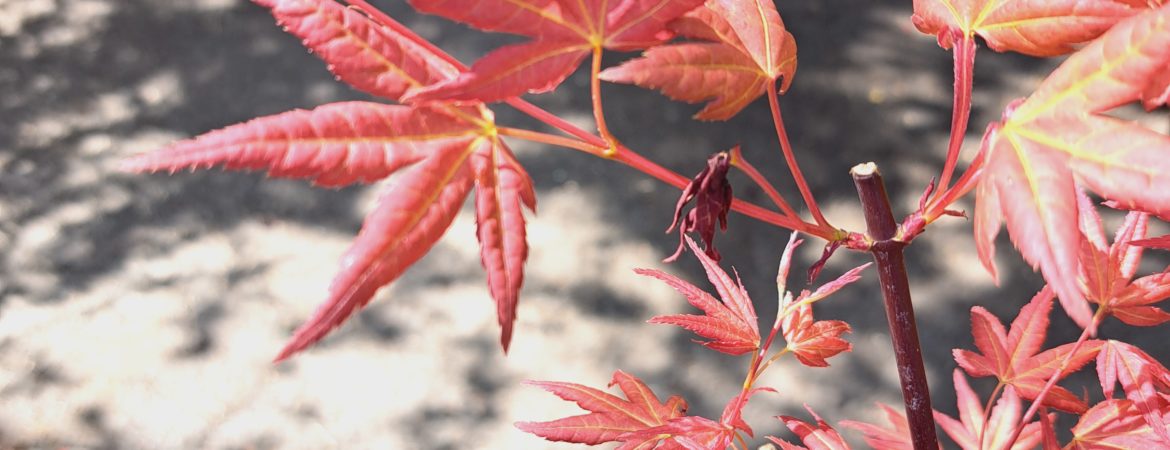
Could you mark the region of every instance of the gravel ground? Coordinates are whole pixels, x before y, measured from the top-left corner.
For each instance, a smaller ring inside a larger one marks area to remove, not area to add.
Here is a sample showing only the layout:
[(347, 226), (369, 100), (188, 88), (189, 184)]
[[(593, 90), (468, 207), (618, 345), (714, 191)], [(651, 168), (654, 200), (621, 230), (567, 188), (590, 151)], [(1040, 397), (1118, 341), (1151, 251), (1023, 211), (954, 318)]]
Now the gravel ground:
[[(628, 169), (583, 155), (517, 143), (517, 154), (535, 179), (540, 206), (529, 227), (531, 252), (514, 343), (507, 357), (498, 348), (494, 313), (479, 265), (470, 203), (434, 250), (355, 318), (314, 348), (279, 366), (269, 362), (291, 331), (314, 310), (371, 201), (376, 188), (316, 189), (303, 182), (217, 171), (148, 176), (117, 172), (118, 159), (251, 117), (365, 96), (338, 83), (260, 8), (239, 0), (0, 0), (0, 448), (218, 449), (351, 448), (443, 449), (566, 448), (520, 433), (511, 423), (576, 414), (575, 408), (521, 382), (526, 379), (569, 380), (602, 387), (616, 368), (644, 378), (661, 395), (682, 394), (696, 413), (715, 417), (737, 389), (746, 363), (696, 346), (684, 332), (642, 322), (653, 315), (688, 311), (684, 300), (663, 285), (632, 274), (634, 267), (661, 268), (701, 283), (702, 274), (693, 258), (667, 267), (658, 261), (674, 250), (676, 236), (663, 234), (678, 192)], [(800, 72), (782, 104), (798, 156), (831, 220), (840, 227), (863, 228), (847, 171), (855, 163), (874, 160), (885, 170), (894, 201), (905, 214), (941, 163), (950, 109), (950, 56), (910, 26), (910, 1), (781, 1), (779, 8), (800, 46)], [(802, 401), (829, 419), (879, 420), (873, 401), (898, 404), (900, 396), (873, 273), (819, 309), (818, 316), (851, 322), (855, 349), (826, 369), (806, 369), (789, 360), (768, 373), (763, 382), (780, 392), (754, 399), (746, 414), (758, 435), (781, 433), (775, 414), (803, 415)], [(945, 220), (910, 250), (911, 272), (936, 404), (952, 410), (950, 349), (969, 345), (967, 310), (979, 301), (1002, 317), (1030, 298), (1040, 280), (1001, 242), (1002, 287), (996, 288), (978, 266), (966, 220)], [(695, 123), (688, 119), (699, 107), (672, 103), (654, 92), (606, 85), (606, 110), (615, 134), (656, 161), (686, 174), (697, 172), (708, 154), (737, 144), (772, 180), (788, 180), (763, 100), (727, 123)], [(766, 323), (775, 313), (773, 276), (786, 233), (737, 215), (719, 240), (725, 267), (736, 266)], [(977, 67), (974, 130), (979, 131), (1010, 99), (1025, 95), (1053, 63), (983, 51)], [(512, 37), (482, 34), (411, 11), (401, 2), (375, 2), (466, 62)], [(534, 97), (532, 101), (588, 127), (587, 75), (579, 72), (557, 93)], [(863, 255), (842, 253), (831, 261), (824, 278), (866, 261)], [(739, 177), (737, 194), (763, 204), (764, 195)], [(501, 106), (499, 122), (530, 127), (532, 122)], [(812, 242), (800, 251), (799, 274), (820, 252)], [(1053, 339), (1074, 339), (1074, 332), (1060, 328)]]

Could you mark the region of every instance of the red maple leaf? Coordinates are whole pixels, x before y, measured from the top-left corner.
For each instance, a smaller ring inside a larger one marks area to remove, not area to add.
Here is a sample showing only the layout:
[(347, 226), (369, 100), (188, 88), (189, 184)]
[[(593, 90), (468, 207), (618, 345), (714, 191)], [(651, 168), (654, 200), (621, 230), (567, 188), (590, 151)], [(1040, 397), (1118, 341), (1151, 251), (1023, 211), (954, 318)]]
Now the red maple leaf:
[(913, 24), (923, 33), (937, 36), (941, 47), (951, 48), (958, 36), (980, 36), (996, 51), (1014, 51), (1035, 56), (1052, 56), (1067, 53), (1076, 49), (1075, 45), (1090, 41), (1106, 31), (1120, 20), (1147, 9), (1145, 1), (1128, 3), (1112, 0), (1047, 0), (1041, 1), (1019, 0), (996, 1), (986, 0), (914, 0)]
[[(1096, 405), (1084, 413), (1078, 422), (1072, 429), (1073, 439), (1065, 448), (1076, 450), (1118, 449), (1142, 449), (1165, 448), (1165, 443), (1143, 417), (1142, 413), (1131, 400), (1109, 399)], [(1160, 406), (1158, 410), (1159, 421), (1163, 423), (1170, 421), (1170, 402), (1164, 394), (1159, 399)]]
[(1155, 435), (1160, 437), (1163, 445), (1170, 445), (1170, 434), (1163, 419), (1166, 406), (1161, 394), (1170, 393), (1170, 371), (1151, 356), (1135, 346), (1121, 342), (1110, 340), (1104, 343), (1097, 358), (1097, 367), (1098, 375), (1105, 398), (1112, 398), (1116, 384), (1120, 384), (1126, 396), (1145, 419), (1152, 429)]
[(868, 445), (876, 450), (915, 450), (911, 438), (909, 424), (904, 414), (884, 404), (878, 403), (877, 406), (882, 409), (891, 427), (889, 428), (858, 421), (841, 421), (839, 425), (863, 433), (863, 438)]
[(704, 311), (705, 315), (671, 315), (654, 317), (647, 322), (652, 323), (677, 325), (711, 341), (701, 342), (704, 346), (727, 354), (738, 355), (757, 350), (761, 342), (756, 313), (746, 290), (738, 280), (733, 281), (718, 265), (715, 261), (698, 251), (696, 243), (687, 236), (686, 242), (696, 254), (704, 268), (710, 281), (715, 287), (722, 301), (717, 300), (701, 289), (676, 277), (657, 270), (643, 269), (635, 269), (636, 273), (660, 279), (685, 296), (690, 304)]
[(795, 40), (785, 28), (773, 2), (757, 0), (712, 0), (671, 23), (669, 28), (681, 35), (706, 42), (689, 42), (650, 48), (641, 57), (603, 71), (600, 76), (605, 81), (633, 84), (660, 91), (672, 99), (693, 103), (710, 99), (709, 103), (694, 116), (700, 120), (728, 120), (761, 95), (778, 80), (783, 80), (780, 92), (785, 91), (791, 83), (797, 66)]
[[(979, 353), (958, 349), (954, 350), (954, 358), (969, 375), (976, 377), (996, 376), (1003, 385), (1013, 386), (1021, 397), (1034, 400), (1047, 382), (1057, 371), (1067, 356), (1069, 362), (1059, 374), (1060, 379), (1078, 370), (1096, 356), (1102, 345), (1099, 340), (1087, 340), (1078, 347), (1076, 343), (1071, 343), (1041, 352), (1049, 323), (1048, 315), (1052, 308), (1053, 296), (1051, 289), (1044, 288), (1020, 312), (1007, 331), (996, 317), (982, 307), (973, 307), (971, 316), (972, 332)], [(1079, 413), (1088, 408), (1084, 401), (1062, 387), (1054, 386), (1045, 396), (1043, 404), (1060, 410)]]
[[(1170, 272), (1166, 271), (1132, 280), (1141, 261), (1142, 247), (1130, 243), (1145, 237), (1149, 215), (1138, 212), (1131, 212), (1117, 231), (1113, 243), (1107, 244), (1096, 209), (1085, 195), (1080, 194), (1079, 207), (1081, 218), (1081, 229), (1086, 238), (1082, 244), (1080, 258), (1082, 268), (1080, 282), (1085, 299), (1100, 306), (1104, 312), (1112, 315), (1127, 324), (1137, 326), (1154, 326), (1170, 321), (1170, 314), (1152, 305), (1170, 297)], [(1089, 314), (1087, 307), (1079, 315), (1078, 323), (1087, 324)]]
[(600, 52), (602, 48), (623, 51), (643, 48), (658, 44), (671, 37), (665, 24), (701, 4), (703, 0), (588, 0), (580, 1), (558, 0), (410, 0), (418, 11), (443, 16), (486, 31), (506, 32), (531, 37), (531, 41), (502, 47), (489, 53), (472, 65), (471, 70), (455, 78), (412, 93), (409, 101), (435, 100), (496, 101), (528, 93), (548, 92), (561, 83), (590, 52)]
[[(536, 207), (531, 181), (506, 145), (496, 135), (493, 114), (481, 105), (456, 106), (443, 104), (408, 106), (346, 101), (322, 106), (310, 111), (298, 110), (256, 119), (206, 134), (126, 161), (126, 169), (142, 172), (171, 171), (218, 166), (235, 170), (267, 170), (270, 176), (304, 178), (329, 188), (396, 177), (384, 187), (376, 208), (365, 218), (361, 231), (343, 258), (325, 301), (278, 355), (278, 362), (313, 344), (370, 301), (378, 289), (394, 280), (433, 246), (448, 228), (474, 186), (478, 236), (490, 291), (497, 305), (502, 347), (508, 349), (527, 251), (523, 209)], [(460, 71), (436, 54), (391, 29), (375, 23), (362, 14), (331, 0), (256, 0), (271, 10), (277, 21), (326, 62), (338, 78), (370, 94), (398, 101), (408, 92), (457, 77)]]
[(1034, 448), (1040, 444), (1044, 437), (1041, 431), (1042, 422), (1038, 421), (1027, 424), (1017, 440), (1008, 448), (1006, 444), (1019, 424), (1023, 411), (1021, 398), (1017, 395), (1013, 387), (1007, 386), (993, 409), (990, 418), (986, 417), (983, 403), (972, 389), (967, 380), (960, 370), (956, 369), (953, 374), (960, 420), (957, 420), (935, 410), (934, 418), (943, 430), (964, 450), (1025, 450)]
[(806, 403), (805, 408), (814, 417), (815, 425), (804, 422), (792, 416), (777, 416), (780, 420), (784, 422), (787, 427), (800, 438), (804, 446), (798, 446), (777, 438), (769, 436), (768, 439), (780, 446), (782, 450), (795, 450), (799, 449), (812, 450), (846, 450), (851, 449), (841, 435), (829, 425), (810, 407)]
[[(637, 432), (667, 425), (671, 420), (684, 417), (688, 406), (681, 397), (672, 396), (664, 403), (660, 402), (653, 392), (640, 379), (619, 370), (615, 372), (610, 387), (617, 385), (626, 397), (626, 400), (600, 390), (577, 384), (561, 382), (539, 382), (531, 381), (526, 383), (542, 388), (567, 401), (573, 402), (591, 413), (545, 422), (519, 422), (515, 424), (517, 428), (552, 441), (560, 441), (596, 445), (607, 442), (644, 443), (649, 439)], [(669, 437), (654, 439), (654, 443)], [(624, 445), (618, 448), (637, 448)]]
[[(844, 333), (852, 332), (850, 326), (843, 321), (835, 320), (814, 321), (812, 305), (798, 301), (800, 305), (789, 311), (782, 321), (783, 336), (786, 342), (786, 349), (792, 352), (802, 364), (812, 367), (825, 367), (829, 366), (827, 359), (840, 353), (853, 350), (851, 344), (840, 337)], [(782, 311), (786, 311), (793, 301), (790, 295), (786, 295), (780, 306)]]
[(1170, 138), (1135, 123), (1106, 116), (1105, 111), (1141, 99), (1149, 109), (1164, 101), (1170, 65), (1170, 4), (1121, 21), (1099, 38), (1071, 56), (1045, 80), (1033, 95), (1008, 107), (1001, 121), (990, 125), (984, 137), (979, 158), (986, 163), (978, 188), (974, 221), (977, 248), (983, 264), (995, 276), (994, 239), (1005, 220), (1012, 241), (1031, 265), (1040, 269), (1065, 306), (1084, 302), (1076, 280), (1082, 268), (1078, 256), (1083, 237), (1078, 228), (1077, 183), (1126, 209), (1161, 214), (1170, 212), (1170, 160), (1164, 156), (1170, 149)]

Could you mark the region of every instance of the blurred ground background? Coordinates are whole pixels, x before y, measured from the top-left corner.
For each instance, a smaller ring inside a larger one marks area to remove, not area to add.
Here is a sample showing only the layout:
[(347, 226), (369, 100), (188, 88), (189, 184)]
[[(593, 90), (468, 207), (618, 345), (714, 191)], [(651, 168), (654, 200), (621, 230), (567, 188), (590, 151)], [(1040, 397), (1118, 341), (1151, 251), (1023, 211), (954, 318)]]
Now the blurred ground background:
[[(689, 311), (684, 300), (660, 283), (633, 275), (634, 267), (663, 268), (706, 286), (693, 257), (666, 267), (658, 261), (673, 251), (677, 236), (663, 234), (679, 192), (624, 167), (571, 152), (516, 143), (515, 149), (536, 182), (540, 208), (529, 227), (531, 251), (515, 339), (508, 357), (498, 349), (494, 311), (479, 267), (471, 204), (433, 251), (348, 324), (308, 352), (278, 366), (268, 361), (323, 297), (339, 257), (360, 225), (376, 187), (319, 190), (306, 183), (217, 171), (147, 176), (117, 172), (118, 159), (259, 115), (366, 97), (333, 80), (320, 62), (277, 28), (265, 10), (241, 0), (0, 0), (0, 448), (217, 449), (353, 448), (438, 449), (566, 448), (520, 433), (511, 423), (577, 414), (575, 407), (519, 382), (526, 379), (569, 380), (601, 388), (618, 368), (645, 379), (660, 395), (681, 394), (696, 414), (716, 416), (741, 383), (746, 362), (702, 349), (680, 330), (642, 323), (653, 315)], [(803, 169), (836, 226), (863, 228), (847, 171), (855, 163), (873, 160), (883, 168), (899, 216), (907, 213), (927, 182), (941, 168), (950, 111), (951, 57), (910, 25), (910, 1), (825, 0), (780, 2), (779, 9), (800, 47), (800, 66), (792, 91), (780, 101)], [(757, 396), (745, 413), (759, 435), (782, 434), (776, 414), (804, 416), (803, 401), (830, 420), (880, 420), (873, 402), (901, 403), (874, 272), (817, 310), (818, 317), (848, 320), (856, 351), (833, 360), (831, 369), (808, 369), (784, 360), (763, 379), (780, 394)], [(970, 345), (967, 310), (978, 302), (1005, 318), (1037, 290), (1040, 282), (1001, 239), (1002, 288), (995, 288), (976, 260), (967, 220), (942, 220), (910, 249), (912, 280), (936, 406), (953, 410), (951, 348)], [(646, 156), (686, 175), (698, 172), (708, 154), (737, 144), (795, 203), (763, 99), (728, 123), (692, 123), (697, 106), (679, 104), (635, 87), (607, 85), (605, 106), (614, 133)], [(728, 233), (717, 237), (726, 268), (737, 268), (767, 325), (775, 313), (774, 275), (786, 232), (734, 215)], [(984, 127), (1013, 98), (1025, 95), (1055, 63), (983, 51), (976, 67), (976, 92), (967, 159)], [(513, 37), (477, 33), (433, 17), (418, 16), (400, 1), (373, 2), (466, 62)], [(531, 100), (584, 126), (589, 126), (587, 75), (578, 71), (558, 92)], [(823, 280), (865, 261), (865, 256), (843, 252), (831, 261)], [(795, 275), (817, 258), (821, 244), (809, 241), (800, 253)], [(736, 177), (737, 195), (764, 205), (763, 193)], [(1076, 339), (1059, 312), (1051, 343)], [(498, 107), (500, 123), (535, 126), (508, 108)], [(1120, 327), (1106, 327), (1103, 334), (1125, 337)], [(612, 53), (609, 64), (632, 56)]]

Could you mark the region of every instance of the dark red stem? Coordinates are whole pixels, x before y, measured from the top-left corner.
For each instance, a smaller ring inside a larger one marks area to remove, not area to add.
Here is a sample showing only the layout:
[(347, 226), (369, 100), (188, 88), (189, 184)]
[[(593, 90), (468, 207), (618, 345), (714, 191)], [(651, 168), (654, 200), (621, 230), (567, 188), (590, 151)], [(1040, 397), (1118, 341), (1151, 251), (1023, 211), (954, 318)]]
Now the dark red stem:
[(851, 172), (864, 211), (868, 237), (874, 241), (870, 249), (876, 263), (887, 316), (890, 333), (893, 344), (912, 441), (916, 450), (936, 450), (938, 445), (928, 385), (921, 352), (903, 254), (905, 243), (894, 240), (898, 230), (881, 176), (872, 162), (855, 166)]

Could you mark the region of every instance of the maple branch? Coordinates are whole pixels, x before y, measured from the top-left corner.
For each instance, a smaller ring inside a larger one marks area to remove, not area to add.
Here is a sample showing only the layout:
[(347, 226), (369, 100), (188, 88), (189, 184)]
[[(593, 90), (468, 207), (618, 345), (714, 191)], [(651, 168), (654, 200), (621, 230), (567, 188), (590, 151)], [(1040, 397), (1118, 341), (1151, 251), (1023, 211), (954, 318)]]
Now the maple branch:
[(1030, 420), (1033, 415), (1042, 407), (1042, 403), (1048, 393), (1061, 377), (1061, 375), (1068, 367), (1069, 362), (1078, 352), (1081, 347), (1095, 331), (1107, 314), (1105, 308), (1099, 308), (1094, 315), (1092, 322), (1089, 327), (1085, 327), (1080, 336), (1066, 356), (1062, 359), (1060, 364), (1055, 372), (1048, 380), (1031, 404), (1028, 410), (1022, 415), (1021, 420), (1016, 426), (1007, 442), (1008, 447), (1012, 446), (1020, 436), (1024, 427)]
[(496, 130), (499, 135), (513, 137), (530, 141), (574, 149), (599, 157), (603, 157), (607, 148), (594, 145), (590, 143), (560, 136), (523, 129), (508, 127), (496, 127)]
[[(460, 70), (466, 71), (468, 67), (428, 40), (421, 37), (408, 28), (364, 0), (345, 0), (348, 4), (364, 13), (371, 19), (383, 26), (401, 35), (417, 45)], [(514, 97), (503, 101), (507, 104), (528, 115), (561, 131), (574, 136), (599, 147), (609, 147), (605, 141), (590, 133), (518, 97)]]
[(811, 213), (818, 224), (824, 227), (832, 228), (822, 214), (797, 163), (785, 129), (778, 101), (776, 85), (772, 85), (767, 91), (774, 124), (783, 155), (801, 194)]
[(739, 146), (736, 146), (732, 151), (731, 164), (745, 173), (754, 182), (761, 187), (773, 202), (776, 205), (788, 216), (795, 218), (799, 218), (799, 216), (787, 202), (783, 198), (772, 184), (748, 161), (743, 156)]
[(950, 137), (944, 167), (938, 186), (938, 192), (940, 197), (948, 188), (960, 155), (963, 139), (966, 132), (970, 115), (971, 103), (971, 97), (973, 86), (973, 68), (977, 46), (973, 36), (964, 34), (958, 45), (954, 46), (953, 51), (954, 68), (953, 107)]
[(888, 324), (898, 366), (906, 413), (915, 450), (933, 450), (939, 448), (935, 428), (928, 385), (922, 358), (903, 253), (905, 243), (894, 240), (898, 230), (881, 176), (873, 162), (853, 166), (851, 172), (864, 212), (868, 235), (874, 242), (870, 250), (876, 263), (887, 316)]
[(615, 140), (608, 129), (604, 116), (604, 112), (602, 107), (600, 81), (599, 75), (601, 67), (602, 47), (598, 45), (593, 48), (590, 78), (591, 94), (593, 113), (598, 131), (602, 139), (608, 143), (606, 155), (612, 157), (616, 152), (614, 144)]

